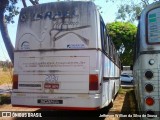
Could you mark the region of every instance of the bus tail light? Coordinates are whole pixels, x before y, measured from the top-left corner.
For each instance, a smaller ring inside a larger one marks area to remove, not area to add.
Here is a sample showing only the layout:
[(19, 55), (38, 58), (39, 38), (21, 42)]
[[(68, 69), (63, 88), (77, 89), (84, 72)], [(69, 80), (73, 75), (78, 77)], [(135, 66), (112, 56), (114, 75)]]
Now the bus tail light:
[(96, 74), (90, 74), (89, 77), (89, 90), (98, 90), (98, 75)]
[(149, 70), (145, 72), (145, 76), (147, 79), (151, 79), (153, 76), (153, 72)]
[(150, 93), (151, 92), (152, 92), (154, 88), (152, 84), (148, 84), (145, 86), (145, 90)]
[(15, 74), (13, 76), (12, 82), (13, 80), (13, 89), (18, 89), (18, 76), (19, 75)]
[(146, 104), (150, 106), (152, 106), (154, 103), (154, 99), (151, 97), (147, 97), (145, 100)]

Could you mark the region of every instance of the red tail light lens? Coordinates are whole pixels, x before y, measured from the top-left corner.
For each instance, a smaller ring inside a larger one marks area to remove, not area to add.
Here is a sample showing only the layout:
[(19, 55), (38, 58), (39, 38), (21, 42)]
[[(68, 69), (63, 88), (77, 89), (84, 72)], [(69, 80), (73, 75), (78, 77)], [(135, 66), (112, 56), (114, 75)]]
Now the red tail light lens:
[(90, 74), (89, 79), (89, 90), (98, 90), (98, 75), (96, 74)]
[(147, 105), (152, 106), (154, 103), (154, 99), (151, 97), (147, 97), (146, 100), (145, 100)]
[(12, 82), (13, 80), (13, 89), (18, 89), (18, 76), (19, 75), (15, 74), (13, 76)]

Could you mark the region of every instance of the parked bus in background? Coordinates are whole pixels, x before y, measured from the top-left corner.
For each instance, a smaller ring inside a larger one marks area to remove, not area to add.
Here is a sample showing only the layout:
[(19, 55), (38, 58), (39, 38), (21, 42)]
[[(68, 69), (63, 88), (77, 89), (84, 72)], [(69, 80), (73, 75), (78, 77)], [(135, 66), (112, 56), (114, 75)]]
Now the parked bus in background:
[(23, 8), (20, 13), (17, 31), (16, 42), (14, 56), (15, 56), (13, 82), (13, 91), (11, 97), (11, 102), (13, 106), (19, 106), (36, 107), (48, 109), (85, 110), (96, 110), (109, 105), (113, 100), (119, 89), (120, 83), (119, 79), (120, 73), (120, 61), (113, 43), (109, 37), (104, 23), (94, 3), (90, 2), (71, 1), (69, 2), (57, 2), (42, 4), (30, 7)]
[[(151, 117), (155, 117), (154, 120), (156, 119), (159, 120), (160, 110), (160, 59), (160, 2), (156, 2), (146, 7), (142, 12), (139, 22), (137, 34), (137, 39), (135, 45), (134, 63), (133, 70), (133, 74), (135, 82), (135, 93), (138, 104), (139, 110), (143, 113), (147, 115), (147, 114), (154, 115)], [(150, 119), (151, 116), (148, 115), (148, 117), (142, 119)]]

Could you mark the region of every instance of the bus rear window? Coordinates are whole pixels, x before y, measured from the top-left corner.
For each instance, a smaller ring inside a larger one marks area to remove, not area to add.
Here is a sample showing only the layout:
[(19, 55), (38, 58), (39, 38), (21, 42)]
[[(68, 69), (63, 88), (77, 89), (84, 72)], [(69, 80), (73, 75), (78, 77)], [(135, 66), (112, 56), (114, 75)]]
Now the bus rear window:
[[(93, 33), (94, 31), (92, 29), (94, 25), (94, 14), (93, 10), (95, 10), (94, 8), (94, 4), (81, 4), (84, 2), (78, 2), (74, 4), (74, 7), (71, 3), (73, 2), (62, 2), (53, 3), (55, 2), (51, 3), (47, 3), (43, 5), (39, 5), (35, 7), (31, 7), (23, 8), (21, 11), (17, 30), (16, 45), (15, 50), (40, 50), (61, 49), (84, 49), (93, 47), (95, 38), (96, 38)], [(68, 7), (63, 7), (66, 6)]]
[(160, 8), (155, 8), (157, 9), (154, 9), (148, 12), (147, 17), (147, 27), (148, 25), (147, 30), (147, 43), (149, 44), (153, 44), (160, 43)]

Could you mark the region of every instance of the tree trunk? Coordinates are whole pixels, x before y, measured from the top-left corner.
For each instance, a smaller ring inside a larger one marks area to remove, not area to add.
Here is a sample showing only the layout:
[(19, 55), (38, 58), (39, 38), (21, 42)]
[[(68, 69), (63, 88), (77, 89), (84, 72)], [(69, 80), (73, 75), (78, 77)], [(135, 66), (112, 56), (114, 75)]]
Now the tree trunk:
[(5, 22), (4, 13), (4, 9), (0, 9), (0, 28), (2, 37), (6, 47), (8, 53), (11, 60), (12, 64), (14, 64), (14, 48), (11, 42), (8, 32), (7, 24)]

